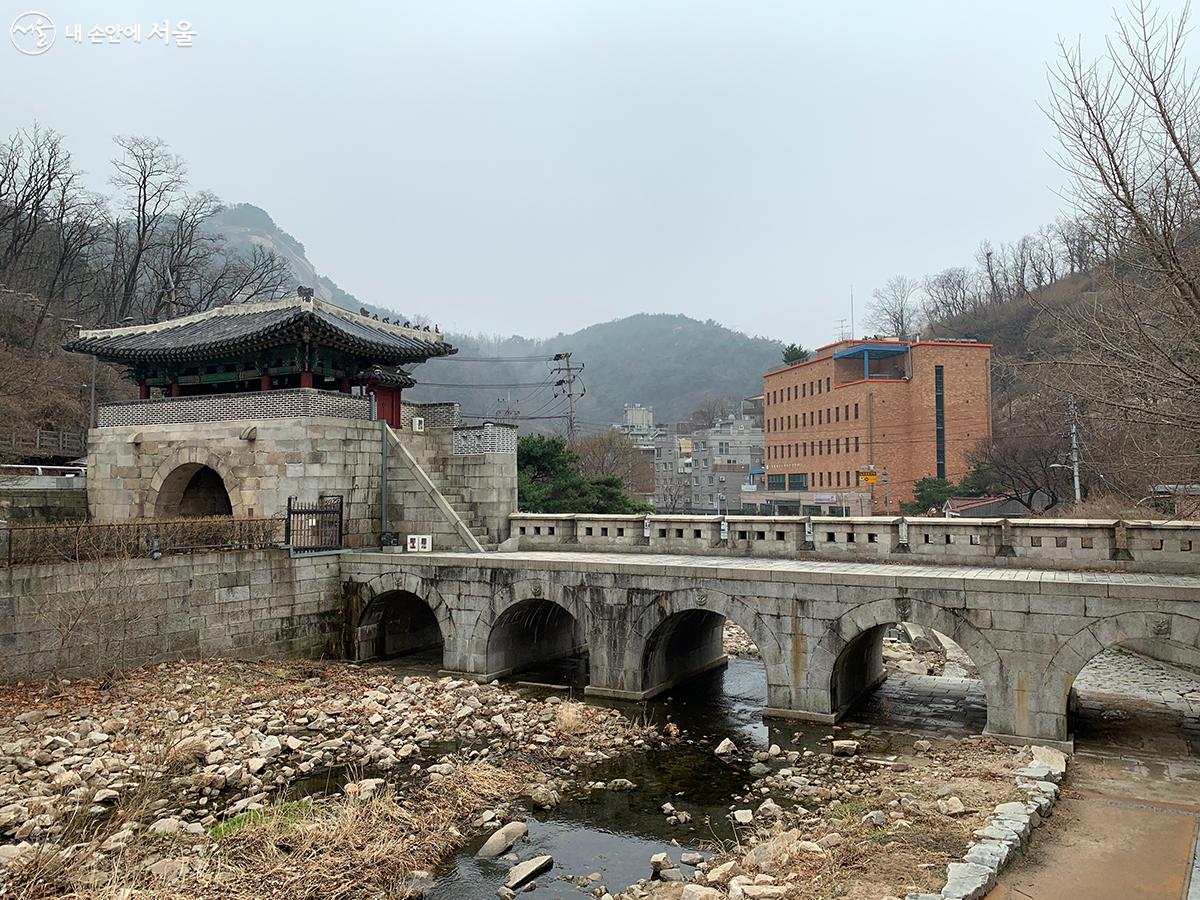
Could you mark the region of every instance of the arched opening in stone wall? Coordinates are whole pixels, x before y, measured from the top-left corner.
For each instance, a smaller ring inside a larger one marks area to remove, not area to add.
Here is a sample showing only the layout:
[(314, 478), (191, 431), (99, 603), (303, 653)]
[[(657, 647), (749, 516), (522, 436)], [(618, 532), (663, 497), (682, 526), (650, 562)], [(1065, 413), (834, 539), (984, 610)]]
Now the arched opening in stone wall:
[(946, 635), (910, 622), (898, 622), (867, 628), (844, 646), (835, 663), (831, 679), (831, 707), (836, 712), (852, 712), (854, 717), (917, 726), (932, 726), (960, 734), (981, 732), (987, 726), (987, 698), (977, 667), (963, 648)]
[(1195, 668), (1195, 649), (1164, 640), (1133, 638), (1098, 650), (1082, 667), (1069, 686), (1066, 733), (1074, 739), (1077, 752), (1109, 758), (1122, 767), (1147, 767), (1158, 777), (1157, 770), (1167, 771), (1181, 767), (1193, 770), (1200, 759), (1200, 669)]
[(768, 747), (771, 743), (786, 744), (795, 729), (793, 721), (779, 720), (771, 727), (763, 717), (763, 708), (771, 705), (765, 654), (748, 632), (722, 613), (707, 609), (683, 609), (664, 618), (651, 632), (644, 645), (641, 676), (641, 693), (648, 699), (659, 698), (659, 710), (691, 734), (720, 732), (727, 735), (742, 734)]
[(647, 698), (658, 695), (680, 683), (724, 664), (727, 660), (724, 647), (725, 616), (709, 610), (689, 609), (670, 615), (655, 628), (646, 641), (642, 664), (642, 690)]
[(586, 638), (582, 623), (563, 607), (547, 599), (526, 599), (508, 608), (497, 618), (489, 633), (486, 652), (488, 673), (496, 678), (545, 666), (550, 663), (580, 656), (586, 653)]
[(440, 649), (445, 641), (436, 614), (423, 599), (408, 591), (397, 590), (384, 593), (372, 598), (363, 611), (355, 636), (355, 658), (361, 660), (391, 658)]
[(231, 516), (233, 511), (231, 499), (220, 474), (210, 467), (197, 463), (187, 463), (176, 468), (165, 479), (159, 492), (154, 512), (158, 518), (216, 516)]

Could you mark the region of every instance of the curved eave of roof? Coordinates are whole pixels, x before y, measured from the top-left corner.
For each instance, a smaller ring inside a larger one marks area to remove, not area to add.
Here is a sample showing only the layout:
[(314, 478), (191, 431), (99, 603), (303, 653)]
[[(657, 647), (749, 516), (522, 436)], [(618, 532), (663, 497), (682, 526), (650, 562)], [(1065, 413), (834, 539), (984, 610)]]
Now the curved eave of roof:
[(398, 368), (380, 366), (376, 365), (367, 368), (361, 371), (355, 376), (357, 380), (375, 382), (386, 387), (392, 387), (407, 388), (415, 386), (417, 382), (411, 375)]
[[(271, 317), (259, 327), (214, 340), (186, 340), (186, 329), (197, 328), (198, 322), (192, 318), (179, 319), (177, 326), (166, 323), (154, 330), (114, 329), (114, 333), (99, 332), (81, 336), (64, 344), (66, 350), (91, 354), (106, 361), (126, 363), (145, 362), (178, 362), (262, 349), (287, 343), (300, 337), (304, 328), (309, 328), (312, 335), (340, 349), (385, 363), (421, 362), (427, 359), (456, 353), (458, 349), (443, 341), (431, 341), (372, 326), (369, 320), (357, 321), (348, 316), (332, 315), (317, 309), (279, 310), (281, 317)], [(162, 344), (163, 340), (170, 340), (173, 334), (185, 339), (179, 344)]]

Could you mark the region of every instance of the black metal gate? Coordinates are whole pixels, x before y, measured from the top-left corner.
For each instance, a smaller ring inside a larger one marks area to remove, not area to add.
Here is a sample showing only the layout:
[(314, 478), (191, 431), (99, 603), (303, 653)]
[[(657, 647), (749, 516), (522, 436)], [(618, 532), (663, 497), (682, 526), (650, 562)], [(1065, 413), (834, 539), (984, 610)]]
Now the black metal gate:
[(288, 498), (285, 534), (285, 542), (297, 553), (337, 550), (342, 548), (343, 536), (343, 498), (339, 496), (325, 496), (315, 502), (303, 503), (292, 497)]

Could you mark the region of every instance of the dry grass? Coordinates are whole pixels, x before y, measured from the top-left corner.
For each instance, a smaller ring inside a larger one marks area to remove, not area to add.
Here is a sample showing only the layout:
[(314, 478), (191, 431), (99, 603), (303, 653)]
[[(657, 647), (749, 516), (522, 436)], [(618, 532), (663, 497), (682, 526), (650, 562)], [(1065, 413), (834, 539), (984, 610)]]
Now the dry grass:
[(186, 857), (189, 869), (178, 879), (157, 879), (133, 860), (145, 854), (129, 852), (105, 861), (94, 853), (99, 840), (70, 858), (21, 867), (8, 886), (8, 896), (28, 900), (57, 897), (85, 900), (174, 900), (180, 898), (239, 900), (318, 898), (326, 900), (409, 897), (412, 873), (430, 869), (464, 842), (469, 820), (482, 810), (517, 796), (532, 772), (509, 762), (502, 768), (483, 762), (460, 767), (452, 776), (416, 789), (401, 799), (390, 791), (363, 801), (352, 797), (323, 802), (282, 804), (226, 824), (206, 838), (191, 836), (175, 839), (146, 837), (163, 843), (162, 857), (181, 857), (184, 850), (197, 843), (207, 843), (207, 858)]
[(558, 706), (555, 715), (555, 726), (560, 733), (571, 735), (575, 735), (587, 730), (589, 726), (584, 713), (586, 708), (583, 704), (575, 702), (564, 702)]

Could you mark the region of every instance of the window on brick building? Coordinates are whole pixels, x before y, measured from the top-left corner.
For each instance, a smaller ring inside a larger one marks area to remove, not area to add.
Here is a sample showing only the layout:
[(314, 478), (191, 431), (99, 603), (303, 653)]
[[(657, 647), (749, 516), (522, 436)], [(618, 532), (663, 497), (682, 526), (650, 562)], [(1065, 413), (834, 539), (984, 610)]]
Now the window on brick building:
[(802, 398), (807, 396), (807, 385), (802, 383), (801, 388), (801, 394)]
[(824, 487), (824, 473), (822, 472), (818, 474), (819, 486)]
[(836, 486), (839, 487), (841, 486), (841, 473), (839, 470), (836, 474)]
[(841, 412), (840, 408), (834, 408), (835, 417), (834, 422), (840, 422), (841, 418)]
[(850, 407), (848, 403), (845, 406), (845, 413), (844, 411), (845, 420), (848, 421), (850, 420)]
[(841, 441), (840, 437), (835, 440), (834, 450), (835, 454), (840, 454), (841, 450)]
[(825, 444), (825, 449), (826, 455), (832, 455), (832, 439), (827, 438)]
[(854, 405), (854, 418), (856, 421), (859, 417), (859, 403), (855, 402)]
[(855, 435), (855, 450), (857, 453), (860, 449), (860, 437)]

